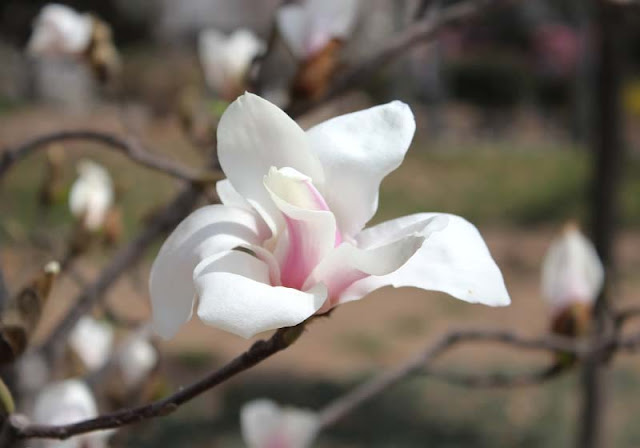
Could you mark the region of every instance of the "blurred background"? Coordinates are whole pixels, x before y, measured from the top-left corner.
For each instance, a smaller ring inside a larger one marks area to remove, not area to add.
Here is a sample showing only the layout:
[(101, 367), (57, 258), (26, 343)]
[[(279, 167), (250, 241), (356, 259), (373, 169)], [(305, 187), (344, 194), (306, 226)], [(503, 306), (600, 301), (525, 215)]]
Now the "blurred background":
[[(406, 358), (449, 328), (502, 327), (537, 336), (548, 331), (549, 311), (539, 292), (540, 264), (550, 241), (569, 218), (589, 226), (593, 155), (591, 150), (594, 91), (593, 8), (581, 0), (506, 1), (471, 20), (442, 30), (434, 40), (418, 46), (372, 74), (357, 88), (300, 118), (303, 128), (329, 117), (399, 98), (411, 104), (419, 128), (405, 163), (383, 182), (376, 222), (413, 212), (434, 211), (460, 214), (478, 226), (503, 273), (514, 303), (509, 308), (495, 309), (462, 303), (440, 294), (408, 289), (379, 291), (364, 300), (341, 307), (328, 318), (315, 321), (296, 345), (165, 418), (121, 430), (113, 439), (114, 447), (240, 447), (238, 409), (247, 400), (264, 396), (288, 404), (317, 409), (367, 377)], [(118, 87), (107, 89), (95, 82), (88, 68), (70, 60), (35, 60), (24, 55), (32, 22), (45, 1), (3, 0), (0, 9), (0, 147), (10, 146), (44, 133), (64, 129), (94, 129), (138, 136), (151, 149), (190, 166), (203, 167), (205, 154), (191, 143), (181, 127), (179, 110), (186, 88), (207, 92), (197, 53), (197, 33), (212, 26), (226, 32), (245, 26), (267, 40), (278, 0), (112, 0), (63, 2), (81, 11), (92, 11), (111, 25), (116, 45), (121, 54), (122, 74)], [(321, 436), (320, 447), (541, 447), (570, 446), (578, 419), (579, 379), (576, 371), (539, 386), (505, 390), (473, 390), (458, 388), (427, 377), (410, 379), (372, 402)], [(49, 208), (37, 199), (49, 164), (44, 151), (19, 164), (0, 185), (0, 256), (10, 285), (21, 285), (49, 258), (61, 252), (73, 226), (65, 196), (75, 176), (74, 161), (89, 156), (111, 170), (124, 220), (123, 242), (145, 226), (145, 219), (177, 191), (181, 184), (88, 144), (69, 144), (61, 170), (61, 193)], [(620, 17), (622, 76), (620, 88), (625, 158), (621, 181), (620, 231), (616, 241), (616, 304), (640, 299), (640, 11), (633, 5)], [(162, 343), (162, 391), (187, 384), (247, 348), (247, 341), (193, 321), (172, 341)], [(419, 2), (410, 0), (366, 0), (343, 56), (346, 67), (375, 52), (380, 45), (407, 27)], [(615, 364), (608, 405), (607, 438), (612, 446), (640, 446), (640, 430), (635, 417), (640, 411), (640, 360), (625, 357)], [(441, 364), (463, 372), (526, 371), (547, 362), (547, 356), (476, 344), (445, 356)], [(129, 319), (144, 319), (150, 314), (146, 279), (160, 242), (108, 292), (106, 299), (115, 312)], [(91, 251), (57, 284), (40, 333), (44, 334), (63, 315), (72, 298), (108, 261), (114, 249)], [(296, 63), (281, 48), (264, 65), (274, 83), (290, 78)]]

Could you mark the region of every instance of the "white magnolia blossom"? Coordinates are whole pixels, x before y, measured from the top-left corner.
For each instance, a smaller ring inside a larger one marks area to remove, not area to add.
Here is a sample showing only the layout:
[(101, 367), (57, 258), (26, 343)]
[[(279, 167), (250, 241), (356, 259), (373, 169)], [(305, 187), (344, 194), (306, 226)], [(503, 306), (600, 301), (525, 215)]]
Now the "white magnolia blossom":
[(594, 246), (577, 228), (572, 226), (566, 229), (550, 246), (544, 260), (542, 270), (542, 287), (543, 293), (554, 309), (560, 310), (573, 303), (594, 303), (602, 288), (604, 280), (604, 269)]
[(240, 416), (241, 422), (241, 431), (245, 444), (250, 448), (306, 448), (310, 446), (316, 436), (318, 428), (318, 419), (316, 413), (306, 410), (287, 407), (282, 408), (272, 401), (265, 399), (260, 399), (249, 402), (242, 407)]
[(191, 316), (193, 307), (203, 322), (247, 338), (264, 331), (298, 324), (317, 313), (324, 313), (336, 305), (358, 299), (383, 286), (409, 286), (444, 292), (466, 301), (498, 306), (510, 303), (501, 273), (476, 228), (464, 219), (453, 215), (421, 213), (394, 219), (363, 230), (378, 208), (378, 189), (383, 178), (400, 165), (416, 131), (413, 114), (407, 104), (395, 102), (328, 120), (305, 132), (281, 110), (261, 97), (246, 93), (230, 105), (221, 118), (217, 132), (219, 161), (227, 178), (216, 185), (222, 204), (203, 207), (186, 218), (164, 243), (151, 269), (150, 280), (153, 326), (162, 337), (170, 339)]
[(358, 6), (358, 0), (306, 0), (302, 5), (296, 4), (288, 4), (279, 9), (277, 16), (278, 27), (287, 45), (296, 57), (303, 60), (322, 50), (333, 39), (346, 39), (351, 32), (356, 18)]
[(156, 349), (150, 341), (147, 331), (134, 333), (124, 344), (118, 354), (118, 366), (122, 375), (125, 385), (129, 388), (137, 385), (148, 376), (150, 372), (154, 369), (158, 362), (159, 357)]
[(265, 43), (248, 29), (240, 29), (236, 30), (228, 36), (215, 29), (206, 29), (199, 34), (199, 55), (206, 81), (210, 88), (219, 94), (226, 97), (230, 95), (241, 93), (244, 88), (244, 83), (253, 59), (265, 50)]
[(108, 360), (112, 351), (114, 336), (114, 331), (111, 325), (106, 322), (97, 320), (88, 316), (83, 316), (74, 327), (69, 337), (69, 344), (72, 349), (89, 370), (95, 370), (101, 368)]
[(90, 15), (78, 13), (68, 6), (52, 3), (43, 7), (33, 25), (33, 32), (28, 43), (27, 48), (30, 53), (37, 54), (77, 55), (85, 51), (89, 46), (92, 35), (93, 22)]
[(114, 187), (110, 176), (107, 170), (97, 163), (90, 160), (82, 160), (78, 163), (77, 170), (79, 175), (71, 188), (69, 199), (69, 204), (72, 214), (79, 219), (83, 219), (84, 224), (88, 230), (95, 231), (100, 229), (104, 223), (105, 219), (114, 199)]
[[(98, 409), (92, 393), (88, 386), (82, 381), (75, 378), (63, 381), (49, 384), (39, 394), (36, 399), (33, 415), (34, 422), (38, 424), (51, 425), (65, 425), (93, 418), (98, 416)], [(99, 431), (76, 436), (64, 441), (44, 440), (33, 442), (34, 446), (42, 448), (106, 448), (106, 440), (113, 431)]]

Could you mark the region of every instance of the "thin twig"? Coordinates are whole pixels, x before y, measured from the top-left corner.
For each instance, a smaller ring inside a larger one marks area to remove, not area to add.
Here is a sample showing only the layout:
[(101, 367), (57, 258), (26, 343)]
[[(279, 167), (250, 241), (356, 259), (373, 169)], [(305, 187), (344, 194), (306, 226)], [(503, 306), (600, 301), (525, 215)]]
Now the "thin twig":
[(91, 419), (72, 424), (55, 426), (51, 425), (26, 424), (17, 418), (10, 418), (9, 423), (12, 428), (15, 439), (42, 438), (65, 439), (75, 435), (100, 430), (117, 428), (145, 420), (168, 415), (174, 412), (183, 404), (208, 391), (236, 375), (245, 371), (286, 348), (292, 344), (300, 333), (298, 327), (279, 329), (269, 340), (261, 340), (256, 342), (246, 351), (221, 368), (215, 371), (193, 384), (180, 390), (165, 398), (145, 405), (129, 409), (125, 409)]
[(334, 81), (328, 91), (317, 100), (292, 104), (287, 111), (291, 116), (304, 114), (321, 104), (337, 96), (354, 87), (359, 85), (377, 71), (385, 67), (396, 58), (400, 56), (407, 50), (436, 36), (441, 29), (456, 22), (470, 18), (482, 11), (486, 6), (499, 0), (467, 0), (448, 7), (441, 11), (436, 11), (419, 21), (415, 22), (403, 31), (392, 37), (379, 51), (348, 69)]
[(42, 150), (52, 143), (67, 141), (87, 141), (101, 144), (103, 148), (114, 150), (126, 156), (131, 160), (145, 167), (164, 173), (182, 180), (200, 183), (209, 183), (220, 179), (220, 173), (197, 173), (193, 170), (179, 165), (167, 159), (157, 157), (143, 148), (141, 144), (135, 139), (125, 139), (109, 133), (91, 130), (71, 130), (50, 133), (37, 137), (14, 148), (4, 149), (0, 154), (0, 179), (18, 161), (26, 157), (37, 150)]
[(513, 373), (509, 374), (501, 372), (497, 372), (486, 374), (468, 374), (446, 370), (441, 370), (433, 368), (426, 368), (424, 372), (427, 375), (448, 383), (464, 387), (473, 388), (508, 388), (535, 385), (543, 383), (556, 377), (569, 369), (570, 365), (565, 365), (555, 362), (550, 365), (536, 370), (519, 373)]
[(621, 326), (628, 321), (640, 316), (640, 307), (629, 307), (619, 311), (614, 314), (614, 322), (617, 327)]
[[(551, 337), (530, 339), (505, 330), (461, 330), (448, 332), (405, 363), (378, 376), (358, 387), (346, 395), (337, 399), (322, 410), (319, 414), (321, 430), (336, 423), (359, 406), (378, 395), (408, 376), (421, 372), (430, 373), (429, 364), (446, 351), (463, 342), (493, 342), (527, 350), (564, 351), (580, 355), (584, 353), (586, 349), (574, 341), (565, 338)], [(509, 380), (504, 377), (498, 378), (494, 375), (479, 379), (460, 376), (452, 377), (452, 382), (465, 383), (478, 383), (491, 384), (496, 386), (510, 383), (530, 384), (536, 380), (540, 381), (548, 379), (558, 374), (562, 369), (555, 367), (546, 369), (541, 373), (538, 372), (517, 378), (513, 377)]]

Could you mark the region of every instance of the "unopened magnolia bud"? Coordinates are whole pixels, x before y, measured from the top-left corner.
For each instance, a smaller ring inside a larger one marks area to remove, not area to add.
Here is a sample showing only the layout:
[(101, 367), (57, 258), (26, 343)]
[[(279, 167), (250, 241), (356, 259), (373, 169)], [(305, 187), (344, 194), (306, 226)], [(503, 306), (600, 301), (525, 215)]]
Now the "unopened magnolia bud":
[(64, 190), (63, 177), (63, 171), (64, 153), (63, 148), (59, 145), (53, 145), (46, 151), (46, 164), (38, 194), (38, 202), (43, 207), (49, 207), (62, 199)]
[(111, 27), (105, 22), (94, 16), (93, 18), (93, 27), (91, 41), (86, 53), (86, 59), (97, 78), (101, 82), (106, 84), (117, 78), (121, 71), (121, 61), (117, 50), (113, 42)]
[[(551, 332), (556, 335), (567, 338), (576, 339), (587, 336), (592, 324), (592, 307), (588, 304), (578, 302), (572, 304), (559, 312), (554, 317), (551, 324)], [(574, 354), (563, 352), (556, 352), (556, 360), (565, 365), (569, 365), (574, 363), (576, 359)]]
[(40, 320), (43, 308), (49, 295), (56, 277), (60, 271), (60, 264), (53, 261), (48, 263), (29, 285), (19, 292), (11, 301), (2, 316), (0, 326), (0, 364), (12, 362), (24, 352)]
[(343, 42), (337, 39), (333, 39), (321, 50), (316, 53), (307, 60), (301, 64), (293, 82), (292, 89), (292, 95), (294, 99), (303, 100), (314, 100), (320, 98), (325, 94), (330, 83), (340, 64), (340, 51), (343, 46)]

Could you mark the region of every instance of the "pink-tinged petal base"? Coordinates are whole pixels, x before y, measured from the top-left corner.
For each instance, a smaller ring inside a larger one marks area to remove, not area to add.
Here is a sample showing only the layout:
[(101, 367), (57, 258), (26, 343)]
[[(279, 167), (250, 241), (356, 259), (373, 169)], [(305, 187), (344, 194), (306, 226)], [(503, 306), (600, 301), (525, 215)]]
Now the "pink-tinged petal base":
[(284, 168), (279, 170), (272, 168), (265, 180), (265, 185), (277, 207), (282, 213), (285, 219), (287, 231), (281, 238), (277, 252), (280, 260), (282, 285), (297, 289), (302, 289), (306, 279), (314, 268), (342, 239), (341, 235), (336, 226), (335, 219), (322, 196), (314, 186), (309, 178), (290, 168)]
[[(410, 232), (387, 243), (365, 249), (360, 248), (348, 243), (344, 243), (332, 251), (313, 271), (307, 280), (303, 288), (310, 288), (317, 284), (321, 283), (325, 285), (329, 292), (329, 298), (319, 313), (325, 312), (339, 303), (342, 293), (353, 284), (372, 275), (381, 276), (389, 274), (397, 270), (409, 260), (421, 247), (426, 237), (424, 232)], [(431, 229), (440, 230), (443, 224), (438, 220), (432, 220), (422, 223), (421, 231), (431, 223)]]

